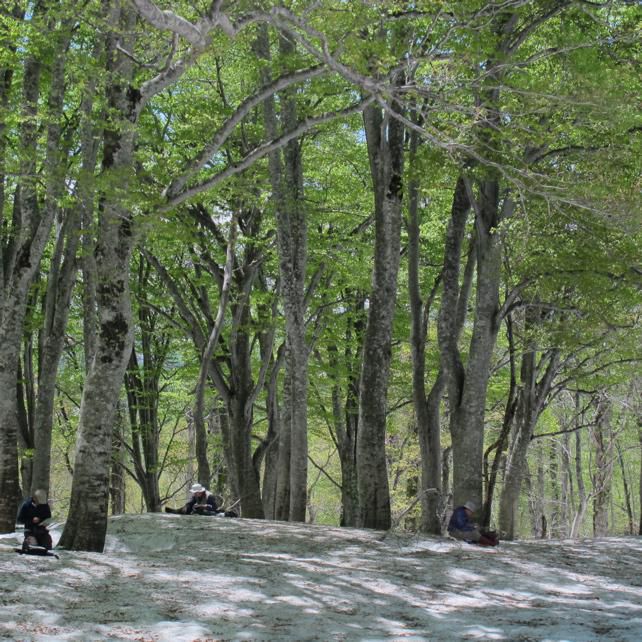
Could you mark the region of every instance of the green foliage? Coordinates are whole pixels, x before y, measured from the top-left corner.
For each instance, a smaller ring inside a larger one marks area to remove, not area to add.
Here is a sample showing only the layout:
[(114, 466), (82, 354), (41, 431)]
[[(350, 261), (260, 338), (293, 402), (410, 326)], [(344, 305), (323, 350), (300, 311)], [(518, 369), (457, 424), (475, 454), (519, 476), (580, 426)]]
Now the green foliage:
[[(271, 60), (259, 60), (255, 54), (256, 23), (232, 37), (216, 29), (208, 46), (176, 80), (151, 99), (135, 126), (135, 161), (131, 169), (94, 171), (95, 205), (106, 199), (134, 213), (140, 251), (156, 256), (183, 295), (201, 333), (208, 335), (220, 296), (220, 277), (232, 212), (240, 219), (234, 283), (216, 360), (227, 376), (232, 332), (247, 331), (251, 343), (252, 377), (257, 378), (261, 368), (260, 339), (273, 327), (276, 333), (273, 359), (285, 333), (279, 297), (275, 215), (267, 156), (173, 209), (167, 207), (165, 190), (188, 170), (187, 188), (235, 167), (268, 140), (261, 101), (248, 111), (217, 151), (192, 172), (194, 162), (240, 105), (261, 89), (266, 67), (273, 78), (331, 60), (333, 67), (274, 96), (278, 119), (284, 94), (294, 97), (300, 121), (342, 109), (370, 91), (359, 79), (377, 83), (377, 99), (393, 105), (390, 78), (401, 69), (410, 75), (394, 95), (394, 106), (410, 119), (420, 110), (421, 145), (406, 169), (403, 187), (416, 180), (420, 199), (420, 284), (424, 300), (440, 278), (454, 186), (462, 168), (473, 178), (492, 173), (500, 181), (502, 202), (515, 201), (515, 211), (499, 228), (504, 250), (503, 293), (514, 302), (513, 313), (535, 305), (543, 310), (541, 322), (530, 337), (517, 332), (517, 354), (533, 338), (539, 350), (557, 348), (564, 363), (556, 380), (561, 390), (617, 389), (633, 376), (640, 359), (640, 168), (639, 71), (640, 41), (635, 6), (573, 3), (528, 32), (552, 6), (541, 2), (496, 4), (478, 1), (362, 2), (292, 0), (281, 4), (300, 19), (269, 24)], [(365, 322), (366, 312), (354, 308), (371, 291), (373, 188), (361, 114), (326, 123), (299, 136), (305, 182), (300, 207), (305, 211), (308, 234), (307, 285), (320, 276), (307, 308), (310, 347), (309, 452), (325, 473), (310, 465), (310, 512), (319, 523), (338, 523), (340, 496), (335, 483), (342, 477), (333, 439), (332, 386), (337, 385), (345, 405), (349, 376), (359, 371), (361, 343), (355, 326)], [(61, 218), (78, 203), (82, 134), (81, 104), (92, 84), (97, 92), (90, 112), (100, 160), (103, 129), (132, 127), (107, 111), (106, 90), (120, 79), (107, 73), (104, 36), (110, 26), (99, 2), (61, 3), (33, 19), (20, 20), (0, 11), (0, 69), (13, 71), (13, 85), (0, 109), (0, 123), (6, 148), (0, 164), (4, 191), (2, 240), (3, 256), (10, 245), (9, 228), (24, 155), (21, 147), (23, 68), (30, 56), (42, 61), (36, 169), (39, 206), (47, 205), (45, 167), (51, 66), (66, 24), (73, 21), (72, 41), (66, 52), (64, 119), (64, 194), (56, 202)], [(184, 484), (191, 455), (187, 429), (200, 362), (188, 326), (159, 275), (138, 284), (139, 255), (131, 262), (135, 314), (153, 310), (154, 324), (150, 332), (158, 356), (160, 445), (167, 459), (161, 477), (162, 494), (172, 495)], [(393, 508), (397, 516), (412, 502), (412, 486), (419, 470), (419, 453), (412, 427), (407, 265), (401, 261), (389, 399), (388, 448)], [(81, 279), (68, 323), (66, 349), (59, 368), (53, 474), (62, 497), (67, 491), (84, 376)], [(173, 63), (188, 54), (188, 44), (138, 20), (135, 50), (126, 52), (135, 67), (135, 89), (162, 73), (174, 47)], [(495, 441), (503, 422), (510, 378), (504, 337), (497, 347), (486, 402), (486, 446)], [(434, 382), (440, 367), (435, 325), (441, 299), (438, 287), (429, 318), (425, 384)], [(537, 431), (554, 432), (564, 427), (572, 410), (557, 397), (539, 420)], [(210, 1), (156, 3), (195, 22), (210, 9)], [(627, 469), (632, 478), (639, 459), (630, 416), (621, 435)], [(232, 17), (273, 10), (273, 3), (246, 1), (224, 5)], [(255, 437), (265, 436), (265, 390), (255, 401)], [(532, 450), (530, 495), (524, 494), (524, 514), (533, 508), (535, 470), (544, 454)], [(40, 305), (31, 305), (24, 333), (27, 337), (43, 327)], [(245, 324), (233, 331), (232, 310), (247, 297), (250, 303)], [(239, 285), (251, 255), (258, 266), (256, 281)], [(293, 51), (283, 55), (276, 23), (287, 28)], [(221, 437), (216, 433), (209, 444), (214, 464), (222, 461)], [(465, 360), (473, 319), (468, 318), (461, 343)], [(140, 508), (136, 487), (129, 485), (128, 509)], [(516, 17), (511, 42), (502, 33), (512, 11)], [(32, 283), (32, 300), (42, 300), (45, 281)], [(43, 255), (43, 275), (52, 263), (53, 240)], [(135, 343), (140, 350), (144, 334), (138, 320)], [(590, 449), (586, 448), (585, 473), (589, 481)], [(196, 221), (196, 207), (209, 222)], [(621, 505), (622, 483), (615, 490)], [(52, 33), (43, 23), (59, 25)], [(331, 365), (332, 350), (341, 357)]]

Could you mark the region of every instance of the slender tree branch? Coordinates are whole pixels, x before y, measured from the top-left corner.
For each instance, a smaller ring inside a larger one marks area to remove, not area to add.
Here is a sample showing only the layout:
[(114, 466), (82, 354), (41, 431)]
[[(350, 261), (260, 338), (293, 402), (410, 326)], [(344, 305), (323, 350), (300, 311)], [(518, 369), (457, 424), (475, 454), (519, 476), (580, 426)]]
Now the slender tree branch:
[(212, 188), (231, 176), (238, 174), (251, 166), (257, 161), (276, 149), (280, 149), (292, 140), (299, 137), (306, 132), (330, 121), (357, 113), (373, 102), (374, 98), (370, 96), (361, 101), (346, 108), (303, 120), (299, 125), (292, 130), (254, 149), (236, 164), (230, 165), (210, 178), (196, 185), (169, 199), (166, 204), (158, 211), (166, 212), (172, 209), (177, 205), (196, 195)]
[(209, 162), (229, 137), (234, 129), (251, 110), (271, 95), (296, 83), (304, 81), (325, 73), (326, 69), (320, 66), (316, 66), (311, 68), (299, 71), (283, 76), (266, 86), (261, 88), (257, 93), (249, 97), (240, 104), (232, 116), (219, 129), (213, 139), (179, 176), (173, 180), (163, 193), (169, 199), (179, 194), (189, 179)]

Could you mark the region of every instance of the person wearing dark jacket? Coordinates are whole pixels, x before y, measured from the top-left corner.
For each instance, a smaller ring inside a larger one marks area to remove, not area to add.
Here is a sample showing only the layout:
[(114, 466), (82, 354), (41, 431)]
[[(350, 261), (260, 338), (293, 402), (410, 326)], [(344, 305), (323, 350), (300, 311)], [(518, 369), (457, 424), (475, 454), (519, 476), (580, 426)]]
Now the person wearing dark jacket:
[(190, 488), (191, 498), (183, 507), (186, 514), (190, 514), (194, 513), (208, 515), (216, 514), (219, 512), (215, 497), (212, 493), (200, 484), (195, 484)]
[(28, 548), (32, 546), (41, 546), (48, 550), (52, 548), (52, 539), (44, 520), (51, 519), (51, 512), (50, 507), (47, 501), (46, 491), (40, 489), (35, 491), (33, 496), (26, 499), (21, 506), (18, 514), (17, 521), (25, 525), (23, 548)]
[(454, 510), (449, 522), (447, 530), (451, 537), (471, 543), (478, 544), (484, 546), (495, 546), (498, 542), (495, 532), (484, 532), (479, 527), (472, 519), (473, 515), (477, 509), (477, 505), (473, 501), (469, 500)]
[(178, 509), (174, 509), (169, 507), (165, 507), (165, 512), (183, 514), (194, 514), (211, 515), (224, 514), (218, 508), (214, 495), (208, 490), (200, 484), (194, 484), (190, 489), (191, 496), (188, 502), (182, 507)]
[(191, 496), (188, 502), (180, 508), (176, 509), (169, 507), (165, 507), (165, 512), (176, 514), (194, 514), (207, 515), (221, 517), (238, 517), (237, 513), (231, 510), (224, 510), (218, 506), (214, 495), (202, 485), (197, 483), (191, 486), (190, 491)]

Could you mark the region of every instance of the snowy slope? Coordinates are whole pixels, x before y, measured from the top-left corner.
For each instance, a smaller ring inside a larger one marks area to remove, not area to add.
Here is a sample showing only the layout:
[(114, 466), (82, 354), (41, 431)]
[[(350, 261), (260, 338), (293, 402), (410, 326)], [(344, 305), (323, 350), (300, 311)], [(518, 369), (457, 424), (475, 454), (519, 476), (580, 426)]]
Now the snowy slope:
[[(141, 642), (244, 640), (336, 641), (341, 640), (432, 640), (587, 641), (639, 642), (642, 638), (642, 537), (593, 540), (502, 543), (498, 549), (480, 548), (437, 537), (401, 536), (372, 531), (236, 519), (144, 513), (111, 518), (105, 554), (58, 551), (60, 559), (20, 556), (11, 550), (21, 542), (21, 533), (0, 536), (0, 639), (32, 641), (134, 640)], [(61, 531), (54, 530), (54, 543)]]

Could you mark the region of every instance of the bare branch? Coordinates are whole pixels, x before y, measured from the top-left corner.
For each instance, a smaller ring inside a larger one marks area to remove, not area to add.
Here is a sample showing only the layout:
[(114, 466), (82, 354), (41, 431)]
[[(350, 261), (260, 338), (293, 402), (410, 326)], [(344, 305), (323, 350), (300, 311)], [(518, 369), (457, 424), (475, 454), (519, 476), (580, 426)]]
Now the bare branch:
[(201, 21), (196, 25), (171, 11), (159, 9), (152, 0), (131, 0), (140, 15), (153, 26), (164, 31), (170, 31), (184, 38), (193, 45), (203, 49), (207, 44), (207, 37), (211, 29), (206, 28), (210, 25), (205, 24)]
[(170, 199), (181, 191), (190, 178), (204, 167), (218, 151), (231, 134), (235, 127), (254, 107), (273, 94), (294, 84), (320, 75), (326, 71), (322, 66), (316, 66), (311, 68), (297, 71), (279, 78), (268, 85), (263, 87), (255, 94), (249, 97), (239, 105), (234, 113), (221, 127), (217, 132), (214, 138), (190, 164), (183, 173), (171, 182), (164, 192), (164, 196)]
[(552, 8), (525, 26), (516, 36), (514, 40), (507, 48), (507, 53), (513, 53), (543, 24), (557, 14), (561, 12), (572, 4), (572, 0), (565, 0), (565, 1), (554, 4)]
[(373, 102), (374, 98), (370, 96), (365, 99), (344, 109), (331, 112), (312, 118), (305, 119), (294, 129), (273, 140), (269, 141), (258, 147), (244, 157), (240, 162), (228, 166), (209, 179), (190, 188), (168, 200), (166, 205), (161, 208), (159, 212), (166, 212), (195, 195), (210, 189), (224, 180), (245, 170), (258, 160), (273, 151), (282, 147), (292, 140), (324, 123), (362, 111), (365, 107)]

